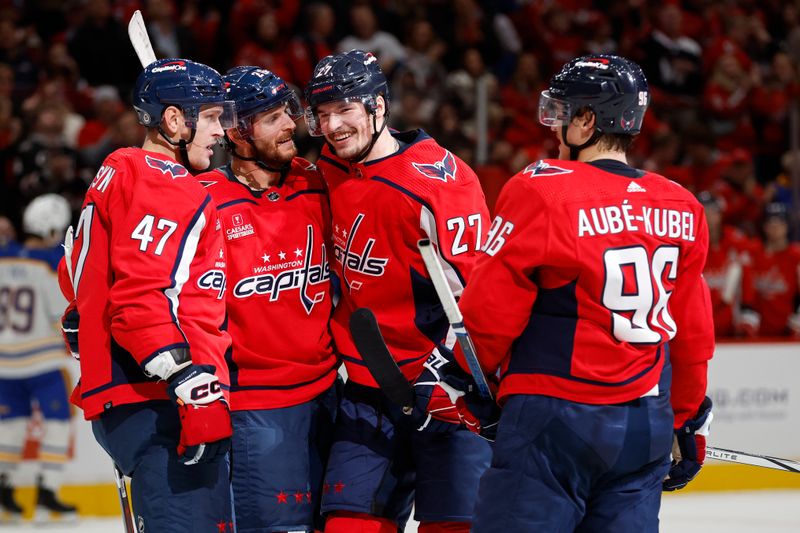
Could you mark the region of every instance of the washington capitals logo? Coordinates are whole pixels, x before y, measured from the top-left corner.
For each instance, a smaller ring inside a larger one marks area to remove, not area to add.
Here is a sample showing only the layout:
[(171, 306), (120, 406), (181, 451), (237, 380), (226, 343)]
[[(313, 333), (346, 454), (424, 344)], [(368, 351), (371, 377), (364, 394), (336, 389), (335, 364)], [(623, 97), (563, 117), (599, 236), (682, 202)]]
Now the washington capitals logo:
[(428, 178), (437, 179), (445, 182), (449, 179), (455, 181), (456, 177), (457, 168), (455, 159), (451, 152), (447, 151), (443, 159), (432, 164), (418, 163), (412, 163), (415, 168), (422, 174)]
[(174, 179), (181, 177), (187, 176), (189, 173), (187, 169), (181, 165), (175, 162), (162, 160), (146, 155), (145, 160), (148, 166), (161, 171), (164, 175), (169, 174)]
[(523, 170), (523, 174), (530, 174), (531, 177), (542, 175), (555, 175), (572, 173), (572, 170), (552, 165), (544, 161), (539, 161), (529, 165)]

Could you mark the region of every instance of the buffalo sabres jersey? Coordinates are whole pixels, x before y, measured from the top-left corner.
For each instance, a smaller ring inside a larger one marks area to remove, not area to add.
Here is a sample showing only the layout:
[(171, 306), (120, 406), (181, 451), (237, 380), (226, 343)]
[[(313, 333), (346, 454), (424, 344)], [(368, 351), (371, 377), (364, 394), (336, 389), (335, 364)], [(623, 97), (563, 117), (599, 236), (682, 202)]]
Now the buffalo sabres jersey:
[(438, 251), (444, 271), (455, 294), (459, 296), (471, 272), (473, 263), (487, 230), (488, 211), (477, 176), (465, 163), (443, 148), (421, 130), (393, 134), (402, 146), (398, 152), (387, 157), (362, 164), (351, 164), (338, 158), (326, 147), (318, 164), (329, 186), (333, 219), (334, 270), (343, 295), (334, 312), (331, 327), (336, 345), (346, 365), (349, 379), (368, 386), (376, 385), (354, 346), (348, 327), (350, 316), (355, 309), (366, 307), (374, 312), (387, 345), (406, 377), (414, 380), (421, 372), (424, 361), (436, 344), (444, 341), (448, 331), (448, 323), (417, 247), (419, 239), (429, 238)]
[(654, 394), (668, 354), (673, 366), (672, 398), (677, 427), (695, 413), (706, 391), (706, 364), (714, 350), (714, 334), (708, 290), (702, 276), (708, 248), (708, 232), (703, 208), (687, 190), (661, 176), (637, 170), (617, 161), (603, 160), (592, 164), (548, 159), (526, 167), (506, 184), (497, 203), (497, 214), (461, 302), (466, 326), (473, 336), (480, 361), (489, 373), (501, 368), (500, 400), (512, 394), (540, 394), (588, 404), (615, 404)]
[[(86, 419), (92, 419), (116, 405), (168, 398), (165, 382), (145, 375), (143, 367), (161, 351), (182, 347), (189, 348), (194, 364), (212, 365), (227, 394), (228, 376), (224, 355), (230, 343), (228, 333), (219, 330), (224, 320), (224, 295), (217, 281), (225, 277), (226, 263), (222, 231), (211, 196), (184, 167), (165, 155), (136, 148), (118, 149), (107, 157), (87, 191), (77, 229), (71, 263), (72, 283), (80, 316), (79, 341), (81, 381), (72, 398), (83, 408)], [(68, 269), (61, 268), (58, 273), (63, 277)]]
[(59, 327), (59, 320), (67, 302), (59, 290), (55, 268), (64, 251), (60, 246), (53, 249), (37, 249), (24, 247), (14, 242), (0, 248), (0, 348), (0, 377), (5, 379), (14, 378), (25, 378), (63, 367), (66, 360), (66, 353)]
[(331, 385), (336, 376), (337, 361), (329, 329), (332, 304), (329, 260), (332, 254), (330, 239), (330, 215), (327, 192), (321, 177), (312, 164), (300, 158), (295, 158), (282, 184), (257, 193), (237, 180), (229, 165), (197, 177), (212, 196), (220, 215), (228, 260), (226, 299), (227, 313), (227, 329), (232, 338), (232, 345), (226, 356), (229, 365), (231, 384), (231, 409), (238, 410), (277, 408), (296, 405), (314, 398)]

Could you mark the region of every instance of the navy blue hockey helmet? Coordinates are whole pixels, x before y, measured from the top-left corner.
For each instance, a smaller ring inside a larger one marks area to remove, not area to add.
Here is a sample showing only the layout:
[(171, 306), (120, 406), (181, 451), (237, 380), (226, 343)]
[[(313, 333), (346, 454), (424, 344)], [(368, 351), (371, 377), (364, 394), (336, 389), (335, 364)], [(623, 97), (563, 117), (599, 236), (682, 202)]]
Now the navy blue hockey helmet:
[(232, 103), (226, 100), (226, 93), (222, 79), (219, 73), (211, 67), (185, 59), (170, 58), (158, 60), (147, 66), (139, 76), (134, 87), (132, 101), (140, 123), (147, 127), (158, 127), (165, 109), (172, 105), (180, 108), (183, 112), (188, 126), (195, 129), (201, 106), (208, 105), (223, 105), (223, 113), (219, 120), (224, 128), (232, 127), (235, 122), (235, 111)]
[(238, 66), (229, 70), (223, 77), (228, 93), (228, 98), (234, 102), (236, 108), (237, 126), (241, 136), (252, 136), (253, 117), (258, 114), (284, 104), (286, 111), (295, 121), (302, 116), (302, 108), (299, 100), (294, 90), (282, 79), (271, 71), (254, 66)]
[(551, 80), (549, 89), (541, 93), (539, 104), (539, 122), (547, 126), (567, 126), (577, 112), (588, 108), (596, 115), (596, 131), (601, 134), (614, 134), (637, 135), (641, 130), (643, 119), (650, 100), (650, 95), (646, 79), (639, 65), (623, 57), (612, 55), (590, 55), (575, 59), (566, 64)]
[(388, 82), (375, 56), (371, 53), (355, 49), (347, 52), (328, 56), (322, 59), (316, 66), (304, 93), (308, 106), (305, 113), (311, 135), (322, 136), (315, 112), (316, 107), (321, 104), (334, 101), (358, 101), (364, 104), (367, 111), (374, 115), (377, 108), (377, 97), (381, 95), (388, 104), (389, 96)]

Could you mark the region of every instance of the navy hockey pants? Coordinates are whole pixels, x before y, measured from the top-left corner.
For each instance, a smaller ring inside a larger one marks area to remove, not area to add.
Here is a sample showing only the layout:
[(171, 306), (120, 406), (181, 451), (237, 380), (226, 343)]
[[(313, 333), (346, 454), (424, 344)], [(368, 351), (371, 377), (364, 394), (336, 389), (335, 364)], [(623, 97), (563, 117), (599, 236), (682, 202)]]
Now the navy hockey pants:
[(143, 403), (117, 406), (101, 415), (100, 419), (92, 422), (92, 428), (96, 439), (125, 474), (131, 477), (131, 494), (134, 524), (139, 532), (202, 533), (225, 533), (234, 531), (228, 460), (187, 466), (179, 463), (176, 449), (180, 433), (180, 424), (176, 408), (170, 401), (150, 401)]
[(657, 533), (662, 481), (669, 469), (673, 419), (668, 392), (658, 396), (642, 398), (620, 405), (588, 405), (545, 396), (527, 395), (511, 396), (504, 405), (491, 466), (481, 479), (473, 532), (478, 533), (521, 531), (531, 532), (638, 533)]

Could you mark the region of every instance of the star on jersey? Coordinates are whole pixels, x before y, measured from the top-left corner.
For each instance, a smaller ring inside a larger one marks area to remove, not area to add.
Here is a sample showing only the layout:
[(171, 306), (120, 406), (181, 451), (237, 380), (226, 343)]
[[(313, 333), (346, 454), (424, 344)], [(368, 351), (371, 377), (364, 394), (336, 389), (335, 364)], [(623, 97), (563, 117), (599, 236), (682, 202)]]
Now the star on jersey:
[(531, 178), (535, 176), (544, 175), (555, 175), (572, 173), (572, 170), (556, 166), (543, 161), (538, 161), (535, 163), (530, 164), (523, 170), (523, 174), (529, 174)]
[(300, 257), (302, 254), (302, 250), (298, 248), (294, 250), (294, 252), (296, 257)]
[(279, 254), (278, 254), (281, 260), (285, 260), (286, 258), (286, 253), (282, 251), (280, 251)]
[(446, 151), (445, 155), (442, 160), (432, 164), (418, 163), (412, 163), (415, 169), (428, 178), (440, 180), (446, 183), (448, 179), (455, 181), (456, 177), (457, 167), (455, 159), (451, 152)]
[(270, 262), (270, 255), (269, 255), (265, 253), (262, 257), (263, 262), (265, 263)]
[(159, 159), (146, 155), (145, 158), (147, 165), (162, 172), (165, 175), (169, 174), (174, 179), (186, 176), (189, 174), (188, 170), (177, 162)]

